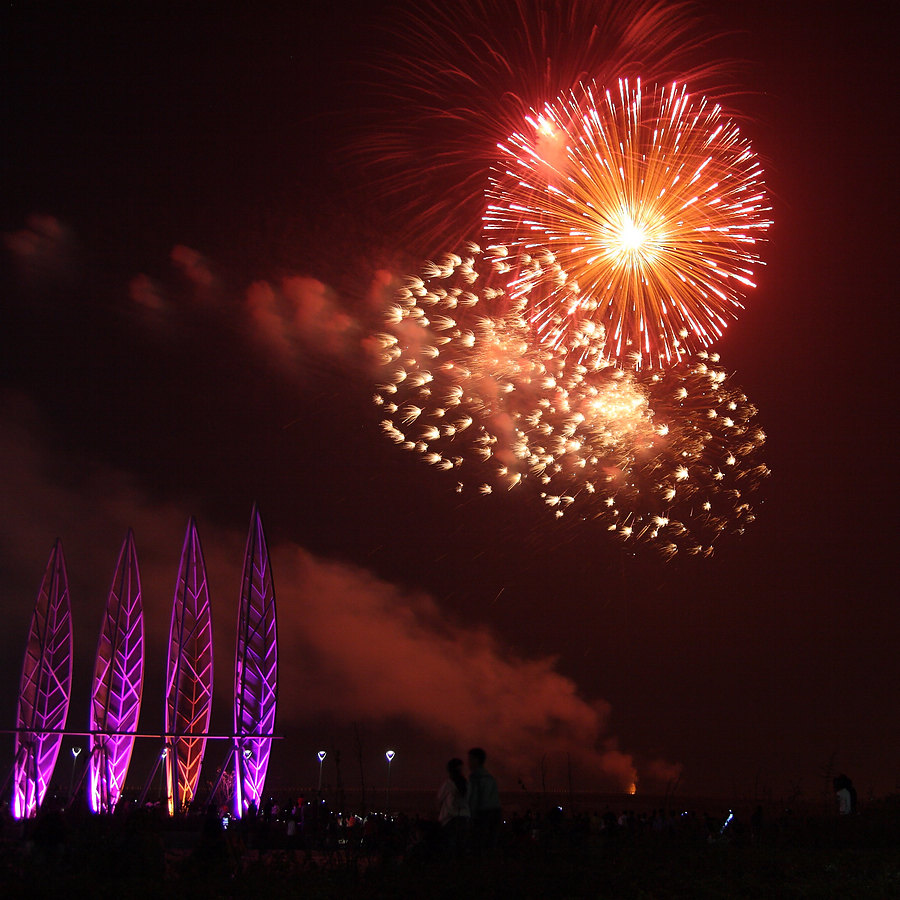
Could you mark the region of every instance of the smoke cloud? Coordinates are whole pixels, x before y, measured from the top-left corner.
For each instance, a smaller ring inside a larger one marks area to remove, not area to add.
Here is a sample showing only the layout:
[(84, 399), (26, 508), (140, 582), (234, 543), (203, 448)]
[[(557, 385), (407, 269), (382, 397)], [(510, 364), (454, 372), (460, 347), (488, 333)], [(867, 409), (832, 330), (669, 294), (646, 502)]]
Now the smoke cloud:
[(199, 289), (208, 289), (213, 286), (215, 279), (208, 260), (199, 252), (183, 245), (176, 245), (172, 250), (170, 256), (171, 261), (188, 280)]
[(3, 243), (14, 261), (24, 283), (37, 287), (67, 281), (72, 277), (74, 266), (74, 240), (70, 229), (54, 216), (43, 214), (32, 214), (27, 219), (25, 227), (17, 231), (3, 234)]
[(282, 278), (276, 285), (266, 281), (254, 282), (246, 291), (246, 308), (255, 329), (256, 336), (265, 349), (273, 353), (281, 365), (289, 367), (295, 364), (301, 352), (338, 357), (352, 356), (360, 351), (361, 327), (356, 318), (345, 310), (336, 292), (317, 279), (305, 276), (293, 275)]
[[(215, 273), (213, 264), (199, 252), (184, 245), (175, 245), (168, 259), (197, 296), (204, 300), (203, 313), (235, 325), (252, 337), (260, 356), (280, 369), (282, 373), (295, 377), (310, 357), (336, 360), (356, 368), (367, 365), (377, 356), (376, 343), (369, 337), (379, 314), (390, 298), (396, 277), (385, 269), (374, 272), (369, 290), (353, 304), (331, 287), (317, 278), (294, 273), (272, 280), (263, 279), (253, 282), (245, 289), (222, 282)], [(126, 288), (129, 299), (144, 310), (157, 314), (166, 314), (169, 327), (174, 327), (176, 319), (167, 317), (191, 299), (185, 296), (185, 286), (139, 273), (132, 278)]]
[(133, 278), (129, 284), (129, 296), (132, 301), (150, 310), (157, 311), (163, 310), (166, 304), (165, 299), (159, 286), (155, 281), (145, 274), (139, 274)]
[(302, 698), (302, 707), (312, 713), (341, 713), (349, 720), (407, 719), (449, 746), (460, 748), (487, 743), (498, 751), (503, 768), (514, 773), (530, 772), (544, 754), (570, 753), (583, 772), (610, 777), (625, 787), (636, 778), (632, 758), (617, 751), (605, 732), (610, 706), (603, 700), (591, 704), (579, 695), (575, 683), (556, 672), (553, 658), (526, 658), (514, 652), (483, 627), (450, 622), (430, 596), (408, 593), (358, 568), (317, 559), (300, 547), (282, 546), (276, 549), (274, 562), (279, 582), (288, 585), (281, 593), (281, 617), (291, 641), (286, 657), (287, 677), (291, 683), (316, 684), (321, 688)]

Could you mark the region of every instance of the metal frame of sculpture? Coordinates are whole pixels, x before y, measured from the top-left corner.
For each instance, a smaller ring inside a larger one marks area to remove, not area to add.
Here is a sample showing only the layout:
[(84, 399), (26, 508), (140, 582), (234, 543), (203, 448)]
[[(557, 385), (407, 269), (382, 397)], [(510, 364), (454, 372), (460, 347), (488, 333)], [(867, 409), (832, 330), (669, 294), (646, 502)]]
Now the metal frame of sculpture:
[(65, 727), (71, 695), (72, 673), (72, 623), (67, 574), (61, 541), (57, 540), (52, 550), (36, 601), (24, 657), (17, 710), (13, 786), (12, 813), (16, 819), (33, 817), (42, 803), (56, 763)]
[(144, 676), (144, 632), (140, 575), (133, 534), (130, 528), (120, 550), (115, 572), (109, 592), (98, 644), (93, 681), (89, 722), (88, 797), (90, 807), (94, 813), (112, 813), (121, 795), (130, 762), (139, 720)]
[(170, 816), (188, 808), (194, 799), (207, 740), (211, 711), (213, 675), (213, 656), (210, 606), (205, 565), (194, 517), (189, 521), (182, 552), (172, 612), (168, 652), (165, 713), (165, 730), (167, 737), (166, 772), (168, 809)]
[(266, 778), (276, 714), (278, 677), (276, 604), (274, 586), (265, 536), (259, 510), (253, 505), (244, 561), (238, 618), (235, 663), (234, 730), (234, 813), (242, 818), (252, 802), (259, 810)]

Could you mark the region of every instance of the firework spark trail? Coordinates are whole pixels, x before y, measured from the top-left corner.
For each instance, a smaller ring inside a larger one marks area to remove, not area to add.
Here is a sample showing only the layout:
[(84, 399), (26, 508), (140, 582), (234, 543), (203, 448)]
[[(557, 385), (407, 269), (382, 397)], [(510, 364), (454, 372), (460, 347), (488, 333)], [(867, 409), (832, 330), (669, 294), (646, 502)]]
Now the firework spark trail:
[(498, 245), (483, 251), (472, 244), (463, 256), (452, 254), (428, 266), (421, 277), (410, 277), (387, 316), (387, 330), (380, 335), (385, 377), (375, 397), (383, 412), (382, 428), (390, 439), (454, 479), (458, 490), (474, 489), (484, 494), (525, 485), (558, 517), (572, 515), (595, 521), (624, 541), (651, 543), (668, 557), (678, 552), (709, 553), (720, 534), (742, 530), (754, 518), (748, 499), (768, 470), (755, 456), (766, 436), (753, 422), (756, 410), (706, 353), (663, 372), (625, 371), (604, 355), (605, 334), (590, 321), (571, 335), (570, 346), (551, 347), (535, 339), (522, 297), (505, 285), (517, 273), (558, 270), (548, 251), (516, 256)]
[[(617, 95), (592, 83), (582, 85), (527, 118), (529, 127), (498, 145), (502, 162), (493, 177), (485, 219), (485, 235), (525, 254), (549, 247), (562, 270), (526, 273), (514, 281), (514, 296), (528, 298), (528, 314), (541, 340), (556, 348), (568, 345), (585, 319), (604, 326), (609, 338), (605, 351), (621, 364), (636, 368), (671, 366), (717, 339), (742, 306), (742, 294), (753, 285), (753, 266), (759, 261), (755, 245), (770, 224), (761, 167), (749, 143), (718, 106), (705, 98), (695, 100), (677, 83), (645, 92), (640, 83), (620, 80)], [(550, 290), (534, 291), (536, 283)]]

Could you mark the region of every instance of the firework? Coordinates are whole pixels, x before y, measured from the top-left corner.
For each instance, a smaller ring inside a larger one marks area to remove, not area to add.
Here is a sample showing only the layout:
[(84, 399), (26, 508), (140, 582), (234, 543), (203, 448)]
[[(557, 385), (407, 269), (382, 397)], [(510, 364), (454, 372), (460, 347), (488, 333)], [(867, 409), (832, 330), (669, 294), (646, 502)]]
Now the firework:
[[(528, 299), (528, 316), (541, 340), (553, 347), (567, 346), (585, 319), (604, 327), (608, 336), (605, 353), (635, 368), (671, 366), (717, 339), (742, 306), (742, 296), (753, 284), (757, 242), (770, 224), (761, 167), (749, 144), (717, 104), (703, 98), (694, 101), (684, 87), (675, 84), (645, 92), (640, 84), (621, 80), (617, 92), (602, 91), (593, 83), (581, 87), (526, 119), (529, 127), (501, 144), (502, 167), (494, 176), (485, 221), (485, 234), (525, 254), (548, 247), (561, 270), (517, 278), (515, 293)], [(535, 292), (536, 281), (546, 289)]]
[[(723, 64), (709, 61), (711, 40), (703, 37), (695, 4), (642, 0), (464, 0), (456, 3), (419, 3), (420, 12), (386, 19), (384, 49), (369, 78), (375, 90), (369, 122), (357, 148), (375, 176), (374, 183), (402, 207), (408, 230), (406, 243), (427, 254), (476, 232), (483, 209), (487, 170), (496, 159), (496, 144), (520, 128), (526, 114), (590, 78), (602, 82), (637, 75), (661, 81), (679, 77), (710, 89), (722, 90)], [(697, 49), (704, 47), (704, 59), (698, 62)]]
[(622, 369), (604, 354), (605, 332), (589, 320), (571, 332), (569, 344), (553, 347), (536, 339), (521, 292), (507, 286), (528, 273), (554, 271), (551, 253), (516, 255), (497, 245), (484, 250), (470, 245), (464, 255), (449, 255), (406, 282), (388, 313), (386, 330), (380, 335), (385, 377), (374, 399), (383, 411), (382, 428), (389, 438), (453, 479), (458, 491), (473, 490), (483, 494), (521, 488), (535, 495), (555, 516), (573, 515), (594, 521), (624, 541), (652, 543), (668, 556), (678, 552), (709, 553), (720, 534), (742, 529), (754, 517), (748, 499), (767, 470), (756, 458), (765, 434), (752, 423), (756, 410), (706, 353), (660, 373)]
[(452, 471), (460, 489), (474, 482), (484, 494), (507, 481), (510, 487), (526, 474), (518, 466), (523, 454), (515, 422), (528, 411), (528, 399), (536, 396), (544, 371), (541, 356), (531, 345), (525, 322), (503, 287), (509, 267), (502, 252), (490, 251), (484, 255), (473, 245), (465, 257), (452, 254), (427, 267), (422, 277), (410, 277), (386, 316), (387, 331), (376, 336), (383, 349), (385, 380), (375, 398), (385, 414), (382, 426), (388, 437), (403, 448), (421, 453), (425, 461), (443, 471)]
[[(718, 365), (718, 356), (701, 351), (697, 356), (663, 372), (635, 373), (612, 368), (612, 382), (586, 377), (568, 403), (579, 411), (565, 436), (542, 461), (541, 498), (552, 507), (598, 523), (627, 542), (652, 541), (666, 556), (681, 551), (709, 554), (722, 534), (739, 533), (755, 518), (750, 500), (769, 470), (758, 456), (766, 435), (755, 422), (756, 408)], [(612, 440), (625, 464), (611, 465), (608, 450)]]

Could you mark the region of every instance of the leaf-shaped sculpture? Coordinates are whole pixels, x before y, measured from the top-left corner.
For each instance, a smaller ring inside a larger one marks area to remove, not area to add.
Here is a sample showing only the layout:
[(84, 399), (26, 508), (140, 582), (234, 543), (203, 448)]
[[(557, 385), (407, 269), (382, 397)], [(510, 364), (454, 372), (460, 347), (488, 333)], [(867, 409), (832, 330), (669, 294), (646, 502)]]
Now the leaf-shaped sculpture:
[(18, 819), (34, 816), (42, 803), (56, 763), (65, 727), (71, 695), (72, 665), (72, 623), (66, 567), (61, 543), (57, 540), (52, 550), (35, 605), (23, 665), (17, 711), (16, 727), (12, 813)]
[(130, 528), (121, 549), (109, 593), (97, 649), (90, 709), (90, 746), (88, 782), (88, 797), (91, 809), (96, 813), (112, 813), (119, 799), (129, 766), (140, 714), (144, 669), (144, 634), (140, 576), (133, 534)]
[(169, 813), (173, 815), (189, 807), (194, 799), (205, 749), (211, 713), (213, 681), (213, 662), (211, 616), (205, 564), (195, 521), (192, 517), (189, 522), (183, 547), (174, 600), (170, 631), (167, 670), (165, 724), (167, 743), (166, 769)]
[(277, 631), (275, 594), (267, 546), (260, 514), (254, 504), (247, 542), (243, 570), (236, 643), (234, 727), (235, 741), (235, 774), (234, 808), (236, 816), (243, 817), (251, 802), (260, 808), (269, 759), (277, 705)]

